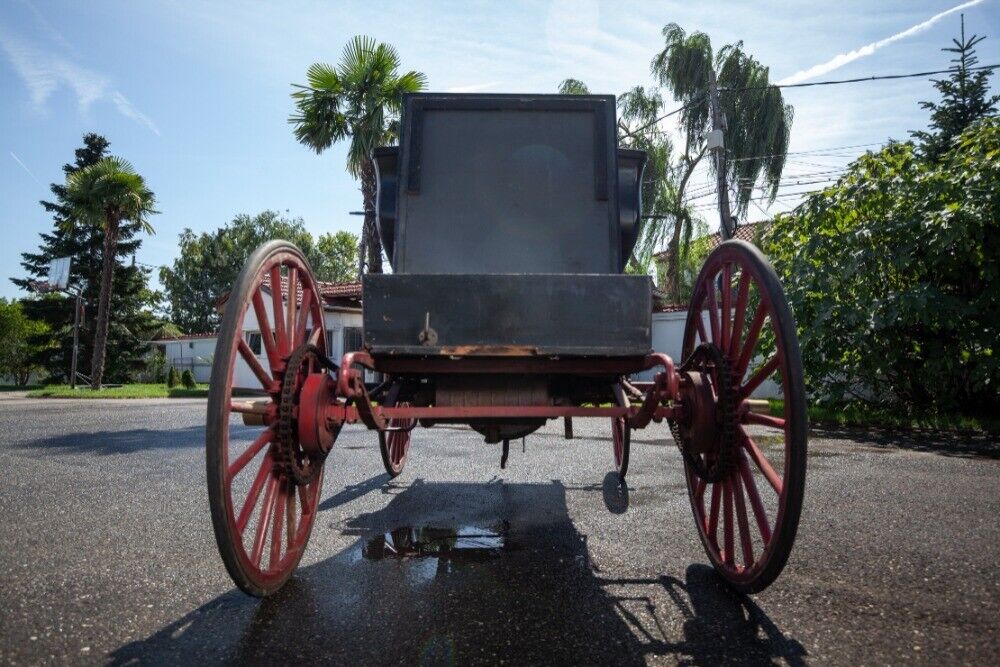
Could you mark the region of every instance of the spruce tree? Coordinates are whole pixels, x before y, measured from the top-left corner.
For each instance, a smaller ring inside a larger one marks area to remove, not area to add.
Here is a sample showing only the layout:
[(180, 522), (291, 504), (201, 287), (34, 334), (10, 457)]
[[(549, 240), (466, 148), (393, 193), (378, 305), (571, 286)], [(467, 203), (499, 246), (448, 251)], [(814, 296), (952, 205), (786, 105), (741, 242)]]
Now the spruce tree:
[(931, 111), (929, 131), (919, 131), (910, 133), (918, 141), (920, 152), (930, 161), (938, 161), (947, 151), (954, 139), (970, 125), (979, 119), (996, 114), (1000, 94), (989, 96), (991, 69), (971, 71), (978, 63), (975, 47), (987, 37), (974, 35), (966, 39), (964, 27), (964, 15), (962, 15), (960, 37), (951, 41), (955, 45), (941, 50), (956, 55), (950, 60), (954, 64), (950, 78), (934, 81), (935, 86), (941, 94), (941, 101), (936, 103), (925, 101), (920, 103), (923, 109)]
[[(51, 183), (53, 200), (39, 202), (53, 217), (52, 231), (40, 233), (41, 241), (38, 251), (23, 253), (21, 264), (27, 275), (22, 278), (11, 278), (12, 282), (23, 289), (30, 290), (32, 282), (46, 279), (49, 261), (58, 257), (71, 257), (69, 291), (82, 290), (82, 309), (78, 371), (89, 376), (102, 266), (103, 229), (87, 225), (69, 225), (72, 213), (67, 204), (65, 183)], [(148, 289), (148, 270), (134, 264), (133, 259), (142, 242), (137, 236), (140, 226), (132, 222), (121, 225), (111, 309), (115, 314), (108, 336), (108, 356), (105, 366), (105, 379), (110, 382), (126, 381), (139, 364), (148, 330), (159, 324), (149, 312), (158, 297)], [(55, 380), (67, 382), (72, 350), (73, 298), (56, 293), (24, 300), (25, 313), (32, 319), (44, 321), (49, 327), (48, 339), (57, 345), (39, 352), (37, 362), (44, 367)], [(75, 151), (75, 160), (63, 166), (63, 171), (68, 175), (97, 162), (108, 154), (109, 142), (100, 135), (89, 133), (83, 137), (84, 145)]]

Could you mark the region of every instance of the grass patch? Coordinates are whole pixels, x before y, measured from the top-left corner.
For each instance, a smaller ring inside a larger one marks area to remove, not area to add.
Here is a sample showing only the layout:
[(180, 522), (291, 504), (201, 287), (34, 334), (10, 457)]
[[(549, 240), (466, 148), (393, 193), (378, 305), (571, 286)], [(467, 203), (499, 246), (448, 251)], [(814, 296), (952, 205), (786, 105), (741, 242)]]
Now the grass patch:
[(51, 385), (32, 390), (27, 395), (31, 398), (64, 398), (87, 399), (120, 399), (143, 398), (197, 398), (206, 397), (208, 393), (208, 384), (201, 384), (192, 389), (180, 387), (169, 388), (164, 384), (127, 384), (120, 387), (104, 388), (99, 391), (94, 391), (87, 387), (83, 386), (73, 389), (66, 385)]
[[(860, 404), (848, 404), (838, 407), (810, 405), (808, 409), (809, 420), (813, 423), (834, 424), (840, 426), (885, 427), (947, 431), (966, 431), (990, 433), (1000, 433), (1000, 419), (977, 417), (955, 414), (907, 414), (901, 411), (873, 407)], [(771, 415), (782, 416), (784, 409), (783, 400), (769, 400)]]

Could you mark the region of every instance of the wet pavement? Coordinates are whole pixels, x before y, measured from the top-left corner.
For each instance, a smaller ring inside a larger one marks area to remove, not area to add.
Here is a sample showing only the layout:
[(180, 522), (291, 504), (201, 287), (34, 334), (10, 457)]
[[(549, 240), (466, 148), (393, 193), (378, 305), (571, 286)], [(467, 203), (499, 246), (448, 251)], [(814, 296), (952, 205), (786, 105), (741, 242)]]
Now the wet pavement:
[(663, 426), (634, 433), (628, 487), (615, 484), (609, 424), (576, 420), (574, 441), (564, 441), (560, 422), (512, 446), (507, 470), (499, 470), (499, 446), (484, 445), (476, 433), (448, 425), (416, 431), (407, 470), (394, 481), (382, 472), (375, 437), (358, 427), (346, 428), (329, 460), (319, 517), (299, 573), (279, 594), (260, 602), (234, 589), (216, 552), (204, 490), (203, 401), (20, 401), (0, 402), (0, 476), (0, 663), (107, 663), (117, 664), (321, 662), (331, 664), (608, 663), (996, 664), (1000, 659), (995, 637), (1000, 629), (1000, 447), (992, 440), (878, 432), (813, 430), (806, 500), (797, 546), (783, 576), (764, 593), (749, 598), (731, 593), (712, 572), (695, 533), (678, 456)]

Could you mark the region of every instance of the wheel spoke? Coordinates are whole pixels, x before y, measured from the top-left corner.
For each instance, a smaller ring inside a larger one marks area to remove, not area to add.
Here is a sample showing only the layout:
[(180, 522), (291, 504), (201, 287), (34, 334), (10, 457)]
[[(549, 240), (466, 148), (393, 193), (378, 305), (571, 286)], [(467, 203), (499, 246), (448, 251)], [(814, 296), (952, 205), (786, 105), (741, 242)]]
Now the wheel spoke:
[(274, 380), (261, 365), (245, 340), (241, 338), (238, 345), (238, 351), (253, 373), (261, 383), (264, 391), (271, 391)]
[(742, 331), (745, 321), (746, 310), (751, 278), (747, 270), (742, 270), (740, 280), (734, 312), (735, 317), (731, 331), (728, 351), (728, 355), (731, 359), (735, 358), (742, 340)]
[(252, 299), (252, 303), (260, 331), (263, 345), (268, 359), (269, 365), (272, 369), (278, 368), (280, 363), (280, 358), (272, 330), (269, 323), (261, 292), (259, 289), (254, 292)]
[[(311, 316), (311, 312), (313, 293), (312, 289), (309, 289), (303, 284), (302, 295), (302, 302), (299, 310), (300, 314), (296, 326), (296, 340), (305, 341), (307, 325)], [(314, 344), (312, 340), (311, 334), (308, 342)], [(320, 330), (320, 327), (315, 327), (316, 332)]]
[(740, 389), (740, 393), (743, 398), (749, 397), (753, 391), (757, 389), (761, 383), (770, 377), (772, 373), (776, 370), (780, 361), (778, 354), (775, 354), (749, 378), (745, 384)]
[(274, 434), (272, 430), (268, 428), (248, 447), (246, 451), (235, 460), (229, 467), (227, 474), (230, 482), (268, 443), (270, 443)]
[(260, 568), (262, 556), (268, 530), (270, 526), (272, 513), (274, 509), (276, 492), (279, 482), (278, 477), (271, 477), (266, 490), (263, 502), (261, 514), (256, 528), (255, 537), (250, 559), (254, 566)]
[(320, 341), (322, 330), (317, 326), (310, 335), (309, 339), (309, 343), (318, 347), (320, 345)]
[(735, 373), (738, 380), (742, 380), (743, 375), (745, 374), (758, 340), (767, 312), (763, 303), (759, 303), (744, 344), (735, 368)]
[(728, 480), (724, 480), (720, 483), (723, 488), (723, 518), (724, 548), (723, 559), (726, 564), (732, 567), (735, 567), (734, 550), (733, 502), (733, 491)]
[(717, 536), (719, 507), (722, 488), (720, 483), (717, 482), (712, 484), (712, 491), (710, 507), (710, 514), (706, 531), (712, 544), (718, 549)]
[(274, 324), (274, 332), (277, 343), (277, 348), (280, 355), (285, 356), (290, 353), (285, 328), (283, 304), (282, 305), (283, 295), (282, 284), (280, 272), (280, 265), (276, 265), (270, 269), (270, 276), (272, 305)]
[(709, 342), (705, 329), (704, 318), (701, 311), (699, 311), (695, 314), (696, 320), (697, 333), (699, 338), (702, 343)]
[(784, 419), (776, 417), (770, 415), (766, 415), (750, 411), (746, 413), (744, 419), (746, 423), (768, 426), (779, 429), (784, 429), (786, 423)]
[(781, 478), (775, 471), (766, 457), (755, 442), (741, 425), (740, 430), (743, 437), (743, 443), (745, 448), (752, 459), (779, 497), (781, 496), (783, 488), (783, 483)]
[(294, 267), (289, 267), (287, 278), (288, 286), (286, 302), (287, 306), (287, 313), (286, 334), (289, 339), (289, 353), (294, 349), (303, 338), (296, 339), (296, 319), (298, 307), (298, 270)]
[(730, 478), (730, 485), (732, 489), (735, 504), (737, 523), (740, 535), (740, 539), (744, 563), (744, 567), (748, 568), (752, 566), (754, 562), (754, 558), (748, 520), (740, 477), (738, 472), (734, 472)]
[(724, 352), (729, 349), (729, 343), (731, 335), (730, 329), (731, 311), (731, 277), (732, 265), (727, 263), (723, 268), (721, 286), (721, 298), (722, 302), (721, 321), (721, 332), (720, 349)]
[(275, 501), (275, 507), (273, 520), (272, 535), (269, 564), (270, 569), (275, 569), (280, 562), (282, 542), (282, 536), (285, 526), (284, 513), (286, 506), (286, 483), (279, 481)]
[(719, 344), (720, 340), (720, 330), (718, 308), (718, 304), (715, 293), (715, 282), (714, 275), (712, 280), (707, 283), (707, 294), (709, 317), (709, 321), (713, 343)]
[(269, 476), (273, 466), (273, 461), (270, 456), (266, 456), (263, 461), (242, 508), (236, 522), (238, 531), (242, 534), (256, 505), (262, 489)]
[(297, 511), (296, 494), (294, 488), (289, 488), (287, 493), (285, 494), (286, 504), (285, 512), (286, 516), (287, 544), (287, 550), (292, 551), (296, 546)]
[(766, 512), (762, 502), (751, 471), (745, 455), (741, 450), (739, 453), (739, 472), (748, 496), (765, 549), (771, 540), (771, 531)]
[(708, 484), (703, 480), (701, 478), (695, 477), (695, 484), (694, 495), (699, 504), (703, 504), (704, 496), (705, 491)]
[[(298, 491), (300, 503), (302, 507), (302, 513), (305, 521), (305, 516), (312, 513), (313, 509), (310, 497), (306, 486), (298, 486)], [(313, 482), (314, 485), (317, 482)]]

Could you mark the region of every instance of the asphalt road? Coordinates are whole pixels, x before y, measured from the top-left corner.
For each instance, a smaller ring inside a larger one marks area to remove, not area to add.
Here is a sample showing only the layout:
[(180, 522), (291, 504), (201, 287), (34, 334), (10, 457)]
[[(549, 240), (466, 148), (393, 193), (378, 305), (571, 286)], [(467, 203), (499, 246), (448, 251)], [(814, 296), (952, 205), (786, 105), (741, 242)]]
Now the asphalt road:
[[(217, 554), (204, 491), (203, 401), (32, 401), (0, 397), (0, 663), (104, 663), (322, 662), (335, 664), (608, 663), (1000, 664), (1000, 522), (1000, 463), (997, 443), (930, 436), (814, 431), (805, 505), (797, 546), (785, 574), (765, 593), (749, 598), (730, 593), (712, 573), (695, 533), (678, 456), (664, 429), (634, 434), (628, 491), (619, 491), (613, 482), (608, 424), (575, 422), (577, 440), (565, 441), (557, 422), (513, 448), (507, 471), (499, 470), (499, 450), (465, 429), (440, 427), (416, 432), (407, 470), (392, 483), (382, 471), (374, 436), (354, 426), (344, 430), (327, 466), (321, 511), (299, 574), (277, 595), (261, 602), (234, 589)], [(445, 545), (439, 557), (393, 559), (391, 547), (409, 539)]]

